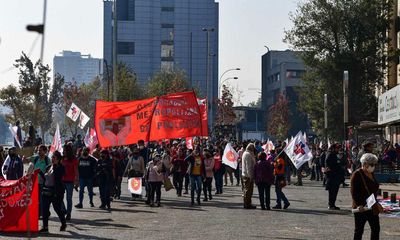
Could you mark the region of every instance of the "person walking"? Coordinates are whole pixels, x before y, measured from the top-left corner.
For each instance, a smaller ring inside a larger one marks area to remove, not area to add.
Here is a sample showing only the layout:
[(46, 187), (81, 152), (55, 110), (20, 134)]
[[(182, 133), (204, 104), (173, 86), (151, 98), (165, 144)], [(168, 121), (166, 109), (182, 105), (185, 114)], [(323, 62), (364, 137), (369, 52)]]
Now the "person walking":
[(254, 176), (255, 154), (255, 147), (253, 143), (251, 143), (247, 145), (246, 150), (243, 154), (242, 159), (242, 172), (243, 192), (244, 208), (247, 209), (254, 209), (257, 207), (254, 205), (252, 205), (252, 201), (251, 199), (253, 194), (254, 182)]
[(99, 158), (96, 172), (97, 178), (99, 182), (99, 189), (100, 193), (101, 205), (98, 207), (102, 209), (108, 208), (106, 209), (110, 209), (110, 187), (112, 180), (113, 182), (112, 167), (112, 161), (109, 155), (109, 151), (105, 149), (103, 149), (100, 153), (100, 158)]
[(173, 176), (173, 184), (176, 190), (176, 193), (178, 197), (182, 197), (183, 184), (183, 180), (186, 173), (187, 168), (183, 165), (185, 165), (185, 160), (184, 162), (185, 156), (182, 148), (178, 148), (177, 150), (177, 154), (172, 158), (171, 164), (172, 164), (170, 173), (171, 172)]
[(368, 222), (370, 226), (371, 232), (370, 239), (375, 240), (379, 239), (380, 229), (379, 217), (379, 213), (383, 213), (383, 208), (379, 203), (375, 203), (372, 208), (372, 211), (365, 208), (367, 204), (366, 200), (373, 194), (376, 199), (379, 188), (379, 184), (376, 179), (373, 173), (376, 167), (378, 162), (378, 158), (374, 154), (370, 153), (365, 153), (360, 157), (361, 168), (354, 172), (351, 178), (351, 191), (352, 201), (352, 208), (358, 210), (358, 212), (354, 213), (355, 225), (354, 236), (353, 240), (361, 240), (364, 231), (365, 223)]
[(201, 205), (200, 201), (202, 186), (202, 177), (204, 173), (204, 163), (203, 156), (201, 156), (200, 151), (200, 147), (198, 144), (193, 151), (185, 160), (185, 161), (189, 163), (189, 168), (188, 170), (190, 179), (191, 191), (191, 203), (192, 207), (194, 204), (194, 202), (195, 190), (197, 194), (197, 201), (198, 205)]
[(8, 151), (8, 155), (3, 164), (1, 169), (2, 173), (2, 174), (6, 180), (17, 180), (23, 176), (23, 163), (21, 159), (17, 154), (16, 151), (16, 147), (11, 147)]
[[(139, 149), (136, 147), (132, 147), (132, 152), (128, 157), (128, 162), (125, 170), (123, 175), (125, 176), (128, 175), (128, 178), (142, 178), (145, 174), (145, 165), (144, 160), (140, 153)], [(133, 200), (140, 199), (142, 195), (132, 194), (131, 195)]]
[[(63, 178), (63, 181), (66, 192), (66, 199), (67, 203), (66, 214), (66, 221), (71, 220), (72, 204), (73, 191), (74, 187), (78, 185), (78, 160), (75, 155), (72, 142), (65, 144), (64, 150), (64, 154), (62, 162), (61, 162), (64, 167), (65, 171)], [(65, 211), (65, 205), (63, 201), (62, 206), (63, 204), (63, 208)]]
[(254, 171), (255, 184), (257, 185), (259, 194), (260, 205), (262, 210), (270, 210), (270, 189), (273, 182), (274, 177), (273, 176), (273, 167), (271, 162), (267, 160), (267, 156), (265, 152), (260, 152), (258, 155), (258, 162), (255, 164)]
[(61, 163), (62, 157), (61, 152), (55, 151), (52, 157), (52, 164), (47, 167), (44, 175), (44, 179), (42, 192), (43, 198), (43, 216), (42, 220), (44, 225), (40, 231), (42, 233), (48, 233), (48, 221), (50, 213), (50, 204), (52, 204), (54, 209), (58, 216), (61, 223), (60, 231), (65, 231), (67, 226), (65, 216), (62, 210), (62, 206), (64, 195), (65, 188), (62, 180), (65, 170)]
[(342, 183), (344, 176), (344, 172), (341, 164), (341, 160), (338, 157), (338, 152), (340, 148), (339, 144), (333, 144), (330, 148), (328, 154), (326, 158), (326, 166), (325, 170), (326, 178), (326, 190), (328, 190), (329, 196), (329, 200), (328, 202), (329, 206), (329, 210), (340, 210), (340, 208), (335, 205), (340, 185)]
[(148, 163), (147, 172), (147, 179), (149, 184), (150, 190), (147, 201), (145, 202), (148, 204), (152, 207), (154, 207), (154, 199), (156, 196), (156, 203), (157, 207), (160, 207), (161, 203), (160, 204), (161, 198), (161, 186), (164, 179), (164, 175), (162, 172), (163, 164), (161, 160), (161, 155), (157, 153), (153, 158), (153, 160)]
[(274, 163), (275, 186), (276, 198), (276, 206), (273, 207), (273, 209), (282, 209), (282, 205), (281, 204), (283, 200), (284, 205), (283, 209), (287, 209), (290, 205), (290, 203), (285, 195), (282, 191), (282, 187), (286, 186), (286, 181), (285, 170), (287, 170), (288, 169), (284, 166), (286, 162), (282, 156), (279, 156), (275, 162)]
[(89, 203), (91, 207), (94, 207), (93, 200), (93, 183), (96, 173), (97, 162), (95, 158), (89, 155), (89, 148), (85, 147), (84, 147), (82, 152), (82, 156), (79, 159), (78, 171), (79, 173), (79, 202), (75, 207), (81, 209), (79, 208), (83, 208), (84, 191), (85, 187), (87, 188), (88, 192), (89, 199)]
[[(210, 151), (207, 149), (205, 149), (204, 152), (204, 162), (205, 174), (203, 189), (204, 197), (203, 201), (213, 200), (212, 199), (212, 192), (211, 194), (212, 189), (213, 171), (215, 163), (214, 158)], [(208, 191), (208, 195), (207, 197), (207, 193)]]
[(224, 171), (224, 166), (222, 163), (222, 157), (221, 152), (222, 154), (222, 148), (219, 146), (218, 146), (214, 155), (214, 170), (215, 186), (216, 190), (215, 194), (222, 194), (223, 192), (223, 181)]

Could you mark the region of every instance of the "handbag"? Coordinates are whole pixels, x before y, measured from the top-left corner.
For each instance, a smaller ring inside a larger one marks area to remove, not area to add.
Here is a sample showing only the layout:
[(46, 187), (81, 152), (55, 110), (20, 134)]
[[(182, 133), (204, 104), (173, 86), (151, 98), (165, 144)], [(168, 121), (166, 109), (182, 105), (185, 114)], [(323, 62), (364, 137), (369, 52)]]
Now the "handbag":
[(164, 181), (164, 187), (166, 191), (168, 191), (174, 188), (172, 183), (171, 182), (170, 178), (166, 178)]
[[(383, 207), (377, 202), (372, 206), (372, 209), (373, 215), (379, 215), (379, 213), (383, 211)], [(371, 195), (371, 193), (368, 188), (366, 184), (365, 180), (362, 173), (361, 172), (359, 173), (363, 182), (364, 186), (367, 191), (369, 196)]]

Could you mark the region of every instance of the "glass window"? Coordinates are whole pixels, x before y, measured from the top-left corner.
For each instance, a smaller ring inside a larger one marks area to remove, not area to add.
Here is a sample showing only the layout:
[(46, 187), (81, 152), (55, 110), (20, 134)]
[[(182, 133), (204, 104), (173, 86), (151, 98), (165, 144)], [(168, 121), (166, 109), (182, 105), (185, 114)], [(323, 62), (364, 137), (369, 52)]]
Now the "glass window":
[(161, 28), (161, 40), (168, 40), (173, 41), (174, 39), (174, 28)]
[(289, 79), (302, 78), (305, 72), (304, 70), (287, 70), (286, 73), (286, 78)]
[(161, 11), (166, 12), (174, 12), (174, 7), (161, 7)]
[(118, 20), (125, 21), (134, 21), (135, 19), (135, 0), (118, 0), (117, 3), (117, 14)]
[(135, 42), (118, 42), (117, 45), (117, 53), (123, 55), (134, 55), (135, 53)]
[(174, 55), (174, 46), (172, 45), (168, 45), (162, 44), (161, 47), (161, 56), (162, 58), (167, 57), (173, 57)]

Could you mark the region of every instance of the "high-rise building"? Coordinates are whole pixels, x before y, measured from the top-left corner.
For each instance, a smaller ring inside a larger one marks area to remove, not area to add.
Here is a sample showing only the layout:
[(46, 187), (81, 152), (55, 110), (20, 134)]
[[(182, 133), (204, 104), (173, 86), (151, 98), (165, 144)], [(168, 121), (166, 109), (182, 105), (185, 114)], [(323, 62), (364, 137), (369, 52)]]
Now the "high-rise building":
[(79, 85), (83, 83), (88, 83), (92, 81), (96, 77), (102, 75), (103, 69), (102, 59), (92, 58), (91, 55), (82, 55), (80, 52), (64, 51), (58, 56), (56, 55), (53, 59), (53, 69), (54, 75), (58, 73), (63, 76), (64, 76), (65, 82), (75, 82)]
[(145, 85), (155, 73), (165, 70), (180, 69), (185, 71), (192, 87), (199, 89), (202, 96), (207, 96), (209, 101), (218, 97), (218, 37), (219, 5), (213, 0), (120, 0), (114, 1), (104, 0), (104, 58), (107, 65), (112, 67), (113, 51), (113, 6), (116, 1), (117, 24), (116, 45), (117, 61), (127, 64), (136, 74), (141, 85)]
[(302, 77), (306, 71), (306, 68), (303, 62), (297, 54), (297, 52), (287, 50), (285, 51), (269, 51), (262, 56), (262, 109), (266, 110), (264, 117), (267, 123), (269, 117), (268, 110), (270, 107), (276, 103), (278, 94), (282, 93), (288, 98), (291, 112), (291, 128), (289, 131), (289, 135), (296, 135), (299, 130), (310, 132), (310, 126), (306, 115), (298, 110), (298, 95), (295, 89), (302, 86)]

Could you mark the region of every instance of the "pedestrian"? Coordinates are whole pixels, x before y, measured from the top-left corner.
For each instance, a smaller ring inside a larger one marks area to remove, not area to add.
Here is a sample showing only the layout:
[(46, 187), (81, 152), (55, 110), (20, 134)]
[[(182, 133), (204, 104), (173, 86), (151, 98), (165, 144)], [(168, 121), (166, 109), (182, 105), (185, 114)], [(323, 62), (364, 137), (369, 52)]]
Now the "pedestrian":
[(114, 152), (113, 166), (115, 181), (114, 195), (112, 196), (116, 199), (120, 199), (122, 188), (122, 180), (124, 173), (124, 169), (125, 171), (126, 167), (124, 164), (123, 159), (124, 159), (122, 149), (119, 149)]
[(367, 210), (365, 207), (367, 204), (366, 200), (373, 194), (376, 199), (379, 188), (379, 184), (376, 179), (373, 173), (376, 167), (378, 162), (378, 158), (374, 154), (370, 153), (366, 153), (361, 156), (360, 162), (362, 167), (354, 172), (351, 178), (351, 193), (353, 201), (352, 206), (353, 209), (357, 209), (359, 212), (354, 213), (355, 225), (354, 236), (354, 240), (361, 240), (364, 230), (365, 223), (368, 221), (371, 231), (371, 235), (370, 239), (379, 239), (380, 228), (379, 217), (379, 213), (383, 213), (383, 208), (379, 203), (375, 203), (372, 208), (372, 210)]
[(78, 169), (79, 175), (79, 202), (75, 207), (81, 209), (79, 208), (83, 208), (84, 191), (85, 187), (87, 188), (88, 192), (89, 199), (89, 203), (91, 207), (94, 207), (93, 200), (93, 183), (96, 173), (97, 164), (97, 160), (93, 157), (89, 155), (89, 148), (85, 147), (84, 147), (82, 152), (82, 156), (79, 159)]
[(317, 148), (316, 152), (316, 156), (314, 157), (315, 169), (315, 173), (316, 181), (318, 181), (322, 180), (323, 176), (323, 175), (321, 171), (321, 155), (322, 153), (320, 148)]
[(216, 190), (215, 194), (222, 194), (223, 192), (223, 177), (225, 169), (223, 164), (222, 163), (222, 149), (219, 145), (216, 149), (214, 156), (214, 170), (215, 186)]
[(112, 166), (112, 161), (109, 154), (109, 150), (103, 149), (100, 153), (100, 157), (98, 161), (96, 173), (96, 176), (98, 180), (100, 194), (101, 204), (98, 208), (104, 209), (106, 208), (110, 210), (110, 190), (111, 182), (113, 181)]
[(340, 185), (342, 183), (344, 176), (344, 172), (341, 164), (341, 160), (338, 157), (338, 153), (340, 148), (339, 144), (333, 144), (329, 149), (328, 156), (327, 154), (326, 161), (326, 167), (325, 171), (326, 177), (326, 190), (328, 190), (329, 196), (329, 210), (340, 210), (340, 208), (335, 205)]
[[(211, 194), (212, 189), (213, 171), (215, 163), (214, 158), (211, 152), (207, 149), (205, 149), (203, 154), (204, 156), (204, 166), (205, 170), (204, 179), (203, 189), (204, 197), (203, 201), (213, 200), (212, 199), (212, 192)], [(208, 195), (207, 197), (207, 193), (208, 191)]]
[(274, 163), (275, 186), (276, 198), (276, 206), (273, 207), (273, 209), (282, 209), (282, 205), (281, 204), (283, 200), (284, 205), (283, 209), (287, 209), (290, 205), (290, 203), (285, 195), (282, 190), (282, 188), (286, 186), (286, 177), (285, 172), (288, 168), (285, 167), (286, 162), (282, 156), (279, 156)]
[[(143, 157), (141, 156), (139, 152), (140, 152), (138, 148), (132, 145), (131, 150), (132, 151), (128, 156), (128, 162), (123, 175), (126, 176), (127, 174), (128, 178), (128, 179), (133, 178), (143, 178), (145, 174), (145, 165)], [(133, 194), (131, 194), (133, 200), (135, 200), (142, 197), (140, 196), (142, 195)]]
[(273, 183), (273, 167), (271, 162), (267, 160), (267, 156), (265, 152), (260, 152), (258, 155), (258, 162), (255, 164), (254, 171), (255, 184), (257, 185), (259, 194), (260, 205), (262, 210), (270, 210), (270, 190), (271, 186)]
[(197, 145), (191, 154), (187, 157), (186, 157), (185, 161), (189, 163), (189, 167), (188, 171), (190, 179), (191, 191), (191, 203), (192, 207), (194, 204), (194, 200), (195, 192), (197, 193), (197, 198), (196, 198), (198, 205), (201, 205), (200, 200), (201, 196), (202, 184), (202, 179), (204, 172), (204, 165), (203, 156), (201, 156), (200, 147), (201, 146)]
[(182, 197), (183, 184), (183, 180), (186, 173), (187, 167), (185, 167), (185, 163), (184, 158), (185, 160), (185, 155), (182, 148), (178, 148), (177, 151), (176, 155), (172, 158), (171, 164), (172, 164), (170, 172), (172, 173), (173, 177), (173, 183), (176, 190), (176, 193), (178, 197)]
[(47, 167), (44, 176), (43, 188), (42, 192), (43, 198), (43, 216), (42, 220), (43, 222), (43, 226), (40, 232), (44, 233), (48, 233), (48, 220), (50, 213), (50, 204), (52, 204), (54, 209), (58, 216), (61, 223), (60, 231), (65, 231), (67, 226), (65, 216), (62, 210), (62, 203), (63, 201), (65, 188), (62, 179), (65, 172), (62, 164), (61, 163), (62, 157), (60, 152), (55, 151), (52, 156), (52, 164)]
[(163, 164), (161, 160), (161, 155), (157, 153), (154, 155), (153, 160), (148, 163), (147, 172), (147, 180), (149, 184), (150, 191), (148, 195), (148, 198), (146, 202), (148, 204), (152, 207), (154, 207), (154, 199), (156, 196), (156, 206), (160, 208), (161, 202), (160, 204), (161, 198), (161, 186), (164, 179), (164, 175), (162, 172)]
[[(63, 181), (66, 192), (66, 199), (67, 203), (66, 214), (66, 219), (67, 221), (71, 220), (72, 204), (73, 191), (74, 187), (78, 185), (78, 160), (74, 153), (73, 144), (74, 143), (70, 142), (65, 145), (64, 150), (64, 154), (62, 162), (61, 162), (64, 167), (65, 171), (63, 178)], [(65, 205), (63, 201), (62, 206), (63, 204), (63, 208), (65, 211)]]
[(24, 169), (23, 163), (21, 159), (16, 152), (16, 147), (11, 147), (8, 151), (8, 155), (3, 164), (2, 165), (2, 169), (1, 167), (3, 177), (7, 180), (17, 180), (23, 176), (23, 167)]
[(251, 199), (253, 194), (254, 182), (254, 176), (255, 154), (255, 147), (253, 143), (251, 143), (247, 145), (246, 150), (243, 154), (242, 159), (242, 172), (243, 192), (244, 208), (247, 209), (254, 209), (257, 207), (254, 205), (252, 205), (252, 201)]

